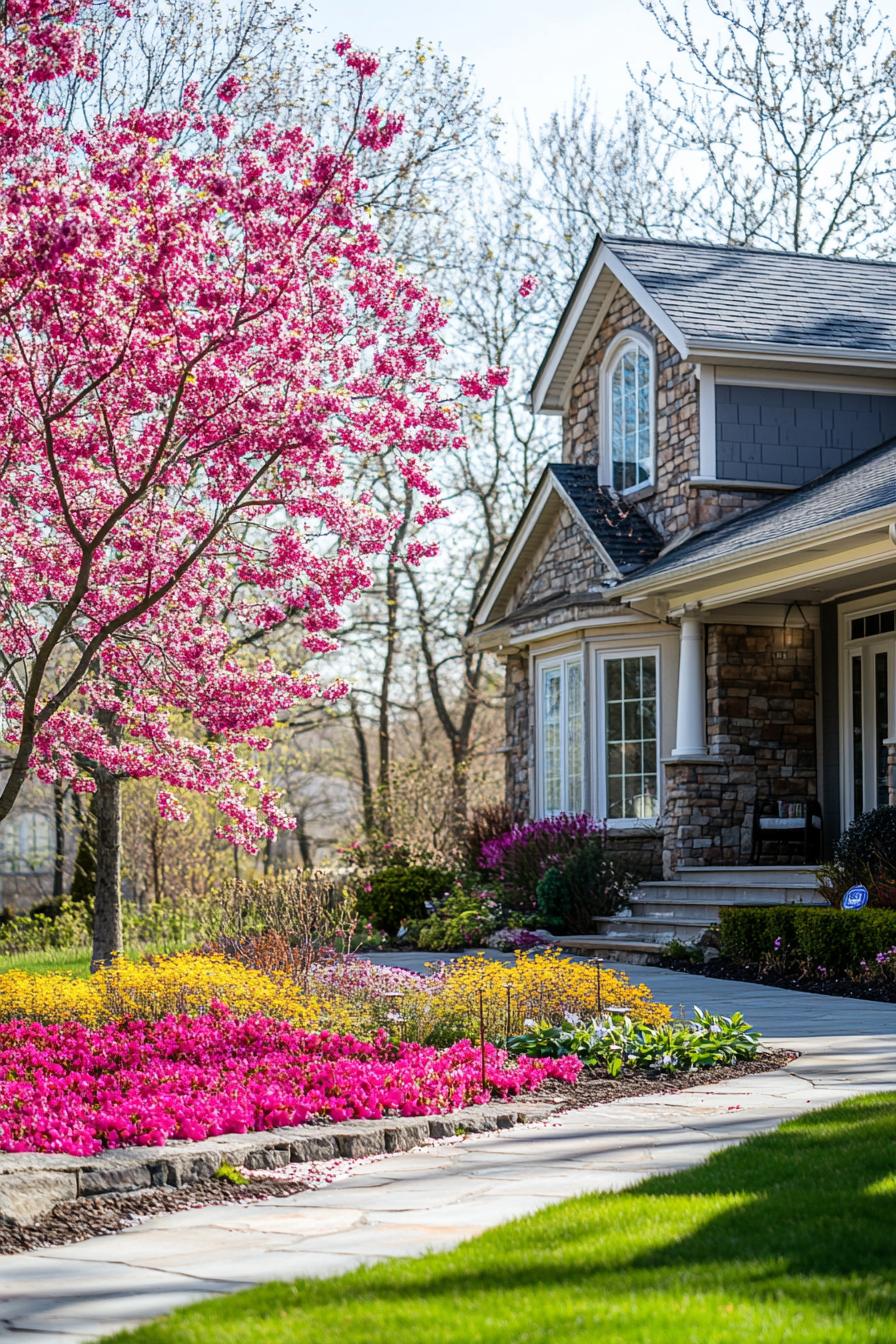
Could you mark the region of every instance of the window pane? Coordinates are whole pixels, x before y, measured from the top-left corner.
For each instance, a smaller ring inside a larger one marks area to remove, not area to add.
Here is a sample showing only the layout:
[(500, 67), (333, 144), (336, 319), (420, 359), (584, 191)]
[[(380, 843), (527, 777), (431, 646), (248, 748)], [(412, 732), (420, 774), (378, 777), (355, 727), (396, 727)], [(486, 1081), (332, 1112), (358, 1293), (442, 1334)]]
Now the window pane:
[[(656, 767), (657, 761), (656, 726), (657, 718), (656, 695), (656, 660), (652, 655), (605, 659), (605, 761), (607, 808), (608, 816), (635, 819), (655, 818), (658, 812)], [(617, 690), (615, 699), (610, 693)]]
[(622, 366), (618, 363), (612, 375), (612, 407), (611, 440), (612, 479), (615, 488), (622, 489), (624, 468), (621, 447), (623, 440)]
[(545, 812), (562, 811), (561, 778), (561, 726), (560, 722), (561, 700), (561, 674), (559, 668), (545, 670), (543, 677), (543, 719), (542, 768)]
[(864, 809), (863, 766), (863, 716), (862, 693), (862, 660), (859, 656), (851, 658), (851, 667), (852, 734), (853, 800), (854, 816), (860, 816)]
[(575, 814), (583, 811), (584, 761), (584, 727), (582, 669), (580, 661), (566, 663), (567, 685), (567, 795), (564, 809)]
[(651, 388), (650, 359), (638, 346), (632, 344), (626, 347), (615, 363), (610, 379), (610, 433), (611, 479), (616, 489), (625, 490), (648, 481), (650, 474), (650, 438)]
[(876, 798), (877, 806), (886, 806), (889, 800), (888, 777), (888, 747), (884, 744), (889, 736), (889, 655), (882, 651), (875, 654), (875, 737), (876, 759)]

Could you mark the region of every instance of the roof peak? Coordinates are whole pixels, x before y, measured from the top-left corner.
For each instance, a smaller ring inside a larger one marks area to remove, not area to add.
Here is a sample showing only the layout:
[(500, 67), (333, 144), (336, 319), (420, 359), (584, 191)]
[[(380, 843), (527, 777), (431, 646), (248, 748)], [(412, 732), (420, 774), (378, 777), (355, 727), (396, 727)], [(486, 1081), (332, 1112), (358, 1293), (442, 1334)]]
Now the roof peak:
[(705, 240), (668, 238), (645, 235), (607, 233), (598, 235), (598, 240), (611, 248), (613, 244), (641, 244), (693, 250), (702, 250), (728, 254), (741, 254), (747, 256), (786, 258), (803, 261), (834, 263), (878, 267), (889, 270), (896, 270), (896, 262), (882, 258), (867, 258), (861, 256), (804, 251), (769, 246), (757, 247), (746, 244), (709, 242)]

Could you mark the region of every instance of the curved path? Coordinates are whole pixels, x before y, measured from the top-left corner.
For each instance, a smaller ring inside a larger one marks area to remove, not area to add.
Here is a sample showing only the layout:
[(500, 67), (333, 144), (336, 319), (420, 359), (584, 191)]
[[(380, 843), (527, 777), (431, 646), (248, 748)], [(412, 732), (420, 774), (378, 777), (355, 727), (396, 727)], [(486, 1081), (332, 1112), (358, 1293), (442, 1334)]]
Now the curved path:
[[(866, 1091), (896, 1087), (896, 1007), (714, 980), (652, 968), (622, 967), (675, 1008), (696, 1004), (725, 1013), (741, 1010), (771, 1044), (799, 1049), (801, 1057), (785, 1070), (709, 1087), (594, 1106), (531, 1125), (384, 1158), (331, 1185), (283, 1200), (243, 1206), (229, 1205), (160, 1216), (129, 1231), (60, 1248), (0, 1258), (0, 1339), (52, 1344), (94, 1339), (125, 1326), (132, 1326), (184, 1304), (270, 1280), (339, 1273), (365, 1262), (448, 1247), (491, 1226), (583, 1192), (617, 1190), (646, 1176), (691, 1166), (721, 1147), (773, 1127), (785, 1119)], [(430, 958), (416, 954), (377, 957), (416, 968)]]

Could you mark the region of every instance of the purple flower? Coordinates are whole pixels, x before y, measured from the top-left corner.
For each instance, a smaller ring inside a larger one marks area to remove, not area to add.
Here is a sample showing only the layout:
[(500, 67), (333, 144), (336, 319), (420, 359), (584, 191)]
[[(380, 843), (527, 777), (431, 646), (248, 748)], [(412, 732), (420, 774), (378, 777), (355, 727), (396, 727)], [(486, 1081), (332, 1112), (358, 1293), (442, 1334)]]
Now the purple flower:
[(782, 938), (779, 936), (775, 938), (773, 946), (775, 951), (780, 951), (782, 944)]

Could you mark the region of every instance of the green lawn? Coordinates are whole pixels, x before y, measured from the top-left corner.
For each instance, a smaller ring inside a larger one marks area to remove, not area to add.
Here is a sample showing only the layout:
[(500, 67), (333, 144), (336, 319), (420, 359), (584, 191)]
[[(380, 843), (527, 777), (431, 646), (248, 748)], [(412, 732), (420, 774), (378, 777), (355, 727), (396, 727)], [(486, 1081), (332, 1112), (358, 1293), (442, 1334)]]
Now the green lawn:
[(855, 1344), (896, 1340), (896, 1094), (879, 1094), (803, 1116), (772, 1134), (746, 1142), (681, 1175), (649, 1179), (625, 1194), (582, 1197), (489, 1232), (453, 1251), (359, 1270), (338, 1279), (266, 1286), (184, 1310), (115, 1340), (143, 1344), (568, 1344)]
[[(90, 948), (61, 948), (16, 954), (0, 954), (0, 974), (6, 971), (19, 970), (41, 973), (64, 972), (85, 978), (89, 973), (91, 956)], [(145, 946), (126, 948), (123, 956), (135, 961), (153, 953), (161, 955), (174, 950), (180, 950), (180, 945), (173, 945), (169, 947)]]
[(89, 975), (90, 959), (90, 950), (86, 948), (82, 949), (61, 948), (27, 953), (0, 955), (0, 974), (6, 971), (19, 970), (34, 972), (66, 972), (79, 976)]

